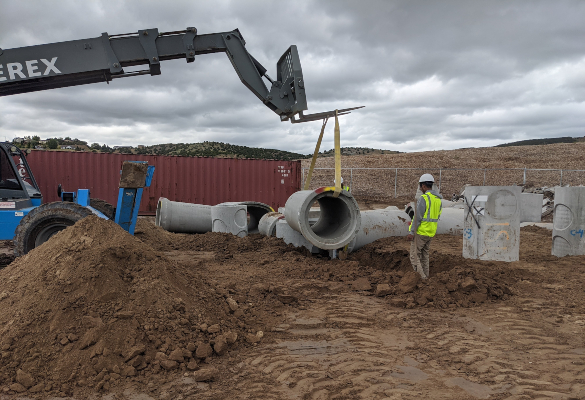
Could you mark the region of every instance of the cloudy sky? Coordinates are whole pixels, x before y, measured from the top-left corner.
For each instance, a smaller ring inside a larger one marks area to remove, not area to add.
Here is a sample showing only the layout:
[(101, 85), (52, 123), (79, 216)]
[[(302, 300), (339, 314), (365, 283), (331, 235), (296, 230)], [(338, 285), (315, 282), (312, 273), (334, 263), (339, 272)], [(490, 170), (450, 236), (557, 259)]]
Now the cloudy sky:
[[(196, 26), (200, 34), (230, 31), (239, 28), (247, 43), (247, 50), (268, 69), (269, 76), (276, 77), (276, 61), (291, 44), (297, 45), (301, 59), (310, 113), (363, 105), (367, 107), (341, 118), (342, 145), (409, 151), (488, 146), (521, 139), (585, 135), (585, 1), (513, 1), (331, 0), (327, 1), (183, 0), (154, 1), (0, 0), (0, 47), (5, 49), (100, 36), (102, 32), (118, 34), (156, 27), (161, 33)], [(182, 60), (162, 62), (162, 76), (142, 76), (89, 85), (0, 97), (0, 138), (33, 135), (44, 138), (69, 136), (110, 145), (127, 145), (211, 141), (312, 153), (320, 128), (320, 122), (297, 124), (282, 121), (241, 84), (225, 54), (201, 55), (191, 65)], [(333, 123), (329, 123), (322, 149), (333, 147)]]

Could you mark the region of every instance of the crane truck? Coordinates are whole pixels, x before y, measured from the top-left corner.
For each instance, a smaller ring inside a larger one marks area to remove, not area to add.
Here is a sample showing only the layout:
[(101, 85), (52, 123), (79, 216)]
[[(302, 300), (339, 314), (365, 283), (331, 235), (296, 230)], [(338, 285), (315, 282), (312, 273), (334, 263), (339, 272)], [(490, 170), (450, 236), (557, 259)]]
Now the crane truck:
[[(197, 56), (213, 53), (224, 52), (244, 85), (283, 121), (298, 123), (320, 120), (335, 116), (335, 111), (304, 115), (307, 105), (304, 78), (296, 45), (290, 46), (278, 60), (276, 68), (276, 79), (271, 78), (264, 67), (247, 51), (245, 41), (238, 29), (221, 33), (199, 34), (195, 27), (189, 27), (184, 30), (160, 33), (156, 28), (139, 30), (135, 33), (112, 35), (104, 32), (100, 37), (9, 49), (0, 49), (0, 96), (6, 96), (101, 82), (109, 83), (116, 79), (145, 75), (161, 75), (161, 62), (176, 59), (184, 59), (191, 64)], [(48, 240), (54, 234), (79, 220), (93, 213), (103, 217), (113, 217), (110, 208), (95, 199), (89, 199), (89, 191), (59, 192), (63, 201), (43, 204), (40, 189), (22, 151), (9, 143), (0, 143), (0, 240), (13, 240), (17, 257), (24, 254)], [(125, 222), (126, 226), (132, 226), (137, 215), (137, 208), (126, 212), (133, 219)], [(347, 114), (356, 107), (336, 111), (338, 116)], [(119, 223), (120, 207), (115, 217)], [(118, 205), (123, 204), (119, 197)]]

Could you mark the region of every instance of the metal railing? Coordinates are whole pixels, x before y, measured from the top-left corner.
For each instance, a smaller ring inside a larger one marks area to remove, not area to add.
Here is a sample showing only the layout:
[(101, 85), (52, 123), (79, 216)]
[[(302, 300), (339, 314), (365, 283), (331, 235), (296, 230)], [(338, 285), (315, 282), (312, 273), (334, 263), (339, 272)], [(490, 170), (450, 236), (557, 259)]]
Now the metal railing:
[[(356, 197), (387, 198), (413, 195), (416, 191), (419, 177), (421, 173), (430, 173), (434, 175), (439, 189), (444, 195), (452, 193), (459, 194), (466, 184), (486, 186), (529, 185), (540, 187), (545, 186), (549, 187), (567, 185), (575, 186), (585, 184), (585, 170), (519, 168), (504, 168), (498, 169), (486, 168), (347, 168), (342, 168), (342, 175)], [(315, 168), (311, 182), (311, 189), (319, 187), (332, 185), (334, 180), (334, 168)], [(308, 170), (308, 168), (302, 168), (302, 183), (304, 184)]]

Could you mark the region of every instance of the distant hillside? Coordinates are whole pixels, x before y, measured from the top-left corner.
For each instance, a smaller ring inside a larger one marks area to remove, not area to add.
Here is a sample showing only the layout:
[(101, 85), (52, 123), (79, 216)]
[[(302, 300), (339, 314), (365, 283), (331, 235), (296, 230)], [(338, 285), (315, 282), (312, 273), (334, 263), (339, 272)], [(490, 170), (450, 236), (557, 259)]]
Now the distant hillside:
[(553, 138), (531, 139), (501, 144), (494, 147), (498, 147), (521, 146), (534, 145), (544, 145), (562, 143), (572, 143), (581, 142), (585, 140), (585, 138), (563, 137), (558, 138)]
[(258, 159), (270, 159), (287, 161), (307, 158), (307, 155), (279, 150), (273, 149), (256, 148), (244, 146), (234, 145), (226, 143), (205, 141), (201, 143), (195, 143), (187, 144), (183, 143), (173, 144), (161, 144), (136, 148), (121, 148), (121, 152), (127, 152), (131, 150), (133, 154), (166, 155), (212, 157), (235, 158)]
[[(343, 147), (339, 150), (341, 150), (341, 155), (345, 156), (364, 155), (389, 154), (397, 154), (401, 152), (396, 151), (368, 148), (360, 147)], [(330, 149), (332, 150), (327, 150), (319, 153), (319, 157), (330, 157), (334, 156), (334, 149)]]

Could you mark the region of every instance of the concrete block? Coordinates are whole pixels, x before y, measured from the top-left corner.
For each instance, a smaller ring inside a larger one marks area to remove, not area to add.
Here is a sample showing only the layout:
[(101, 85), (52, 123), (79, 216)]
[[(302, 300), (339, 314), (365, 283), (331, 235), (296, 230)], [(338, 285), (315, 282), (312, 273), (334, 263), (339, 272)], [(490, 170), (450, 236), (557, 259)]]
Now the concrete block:
[(529, 193), (521, 193), (520, 200), (520, 222), (541, 222), (542, 210), (543, 198), (543, 194)]

